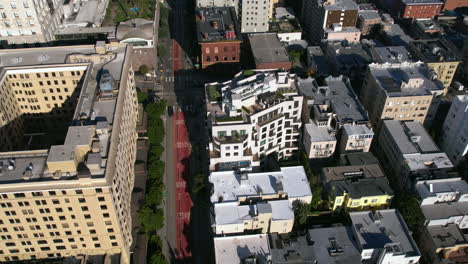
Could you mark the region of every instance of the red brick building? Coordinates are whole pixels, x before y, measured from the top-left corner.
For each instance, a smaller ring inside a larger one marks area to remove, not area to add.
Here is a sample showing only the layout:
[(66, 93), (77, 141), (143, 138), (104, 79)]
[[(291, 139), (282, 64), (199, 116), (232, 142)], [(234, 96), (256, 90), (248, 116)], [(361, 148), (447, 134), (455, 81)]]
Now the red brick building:
[(400, 17), (405, 18), (432, 18), (435, 16), (439, 15), (442, 10), (443, 6), (443, 2), (439, 0), (399, 0), (398, 6), (399, 6)]
[(456, 8), (463, 7), (468, 7), (468, 0), (446, 0), (445, 3), (444, 9), (447, 10), (455, 10)]
[(216, 7), (212, 8), (201, 8), (197, 10), (197, 36), (200, 47), (200, 58), (201, 68), (203, 69), (216, 64), (232, 64), (240, 62), (240, 45), (242, 41), (240, 37), (239, 25), (233, 7)]

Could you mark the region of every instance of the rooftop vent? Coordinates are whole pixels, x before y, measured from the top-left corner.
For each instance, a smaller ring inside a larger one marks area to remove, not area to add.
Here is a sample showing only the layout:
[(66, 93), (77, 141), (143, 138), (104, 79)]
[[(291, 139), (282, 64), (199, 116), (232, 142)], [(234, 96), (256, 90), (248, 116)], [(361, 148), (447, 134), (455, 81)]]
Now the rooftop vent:
[(16, 163), (14, 158), (13, 158), (9, 160), (8, 170), (11, 171), (15, 170), (16, 167), (15, 164)]
[(330, 243), (331, 245), (329, 249), (328, 249), (330, 256), (334, 256), (341, 255), (344, 251), (343, 247), (339, 246), (335, 238), (329, 238)]

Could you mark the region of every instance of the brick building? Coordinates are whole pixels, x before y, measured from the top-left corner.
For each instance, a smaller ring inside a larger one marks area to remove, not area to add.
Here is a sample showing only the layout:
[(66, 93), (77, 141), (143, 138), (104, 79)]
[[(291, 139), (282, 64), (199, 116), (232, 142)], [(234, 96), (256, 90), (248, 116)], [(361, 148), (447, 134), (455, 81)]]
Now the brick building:
[(439, 15), (442, 9), (444, 3), (440, 0), (398, 0), (393, 3), (390, 8), (400, 16), (398, 17), (407, 18), (432, 18), (435, 16)]
[(238, 22), (235, 13), (235, 9), (232, 7), (218, 7), (214, 8), (201, 8), (197, 10), (197, 37), (201, 50), (200, 62), (203, 69), (216, 64), (238, 64), (240, 60), (240, 48), (241, 40)]

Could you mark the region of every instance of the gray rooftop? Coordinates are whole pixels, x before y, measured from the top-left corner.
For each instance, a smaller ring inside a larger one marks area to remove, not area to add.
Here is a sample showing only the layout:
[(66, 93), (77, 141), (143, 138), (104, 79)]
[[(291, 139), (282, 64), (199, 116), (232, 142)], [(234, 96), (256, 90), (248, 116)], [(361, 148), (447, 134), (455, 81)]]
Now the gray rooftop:
[[(351, 0), (336, 0), (334, 4), (325, 4), (322, 6), (327, 10), (358, 10), (359, 8), (356, 2), (355, 2)], [(326, 1), (323, 1), (324, 4)]]
[(407, 61), (409, 62), (412, 61), (411, 56), (408, 50), (403, 46), (388, 46), (384, 47), (373, 47), (371, 48), (371, 52), (374, 58), (374, 60), (378, 63), (401, 63)]
[(385, 210), (380, 210), (373, 212), (369, 211), (361, 212), (354, 212), (350, 213), (352, 224), (358, 237), (358, 241), (363, 249), (382, 249), (391, 246), (390, 249), (394, 251), (394, 253), (403, 253), (408, 256), (418, 256), (420, 253), (401, 215), (394, 209), (389, 209)]
[(274, 233), (270, 233), (269, 236), (270, 248), (272, 259), (272, 263), (311, 263), (315, 260), (315, 256), (312, 247), (313, 247), (308, 241), (306, 236), (295, 233), (283, 234)]
[(311, 241), (313, 252), (318, 263), (335, 264), (348, 264), (361, 263), (361, 254), (353, 233), (351, 227), (340, 226), (340, 227), (319, 228), (309, 229), (307, 237)]
[(199, 8), (196, 10), (197, 16), (197, 38), (199, 43), (207, 42), (228, 41), (237, 41), (241, 40), (241, 36), (239, 28), (239, 24), (234, 7), (211, 7), (207, 8)]
[(312, 57), (315, 64), (316, 64), (317, 70), (321, 73), (325, 74), (329, 74), (331, 70), (330, 67), (328, 60), (323, 52), (323, 51), (320, 46), (309, 46), (311, 47), (307, 47), (307, 51), (308, 55)]
[(468, 238), (466, 234), (465, 234), (459, 229), (458, 225), (453, 223), (443, 226), (440, 225), (428, 226), (426, 228), (436, 248), (441, 248), (452, 247), (456, 246), (460, 244), (465, 244), (468, 242)]
[(276, 33), (257, 33), (255, 34), (249, 34), (248, 36), (253, 55), (256, 63), (266, 63), (285, 62), (289, 62), (289, 56), (287, 52), (286, 48), (280, 41)]
[(25, 152), (16, 152), (12, 155), (10, 152), (2, 153), (0, 151), (0, 181), (3, 183), (13, 183), (22, 181), (25, 172), (29, 170), (31, 173), (31, 179), (34, 180), (41, 178), (46, 167), (46, 162), (48, 155), (48, 150), (38, 150), (33, 152), (29, 151)]
[[(368, 114), (362, 105), (352, 88), (347, 78), (342, 76), (338, 77), (331, 77), (331, 76), (325, 79), (327, 86), (317, 86), (315, 82), (310, 78), (299, 81), (299, 88), (302, 94), (313, 99), (313, 105), (327, 105), (330, 107), (330, 111), (334, 114), (338, 122), (342, 124), (353, 122), (368, 122)], [(318, 115), (319, 110), (316, 108)], [(321, 114), (327, 115), (323, 112)]]
[(124, 22), (119, 23), (117, 29), (116, 36), (118, 40), (123, 40), (131, 38), (140, 38), (148, 40), (153, 40), (153, 33), (154, 21), (138, 18), (134, 19), (131, 19)]
[(437, 80), (432, 81), (432, 74), (423, 62), (408, 63), (404, 62), (399, 64), (370, 64), (369, 67), (371, 74), (376, 81), (379, 88), (385, 90), (389, 97), (412, 96), (418, 96), (431, 95), (435, 92), (443, 91), (443, 85)]
[(379, 162), (377, 158), (370, 152), (354, 152), (356, 153), (352, 153), (342, 154), (340, 157), (340, 165), (348, 165), (346, 166), (355, 165), (362, 165), (379, 164)]
[(373, 10), (359, 10), (358, 15), (364, 19), (368, 20), (379, 19), (381, 18), (378, 12), (379, 11)]
[(460, 178), (450, 178), (448, 179), (441, 179), (422, 181), (417, 182), (416, 189), (422, 200), (429, 197), (435, 197), (439, 193), (443, 193), (458, 192), (461, 194), (468, 194), (468, 183)]
[(438, 62), (455, 61), (460, 60), (460, 54), (458, 54), (457, 48), (451, 43), (445, 39), (439, 38), (440, 39), (420, 40), (415, 40), (410, 43), (410, 47), (416, 59), (429, 63), (434, 62)]
[(358, 66), (365, 66), (373, 62), (371, 57), (364, 48), (361, 43), (350, 44), (344, 45), (342, 41), (336, 41), (327, 43), (328, 49), (333, 51), (336, 58), (336, 62), (339, 67), (343, 67), (350, 68)]
[(323, 180), (326, 182), (338, 181), (347, 180), (351, 181), (358, 178), (376, 178), (385, 177), (384, 173), (381, 168), (379, 164), (369, 164), (367, 165), (358, 165), (344, 166), (328, 167), (324, 167), (322, 170), (323, 175), (325, 176)]
[(364, 124), (357, 125), (355, 124), (345, 124), (344, 126), (343, 124), (343, 129), (349, 137), (349, 135), (373, 135), (374, 133), (370, 127), (368, 125)]
[(427, 221), (436, 220), (447, 219), (451, 217), (458, 216), (464, 216), (468, 214), (468, 202), (454, 202), (450, 203), (440, 203), (425, 205), (420, 206), (425, 217)]
[[(395, 46), (407, 46), (413, 39), (405, 33), (401, 27), (397, 24), (386, 24), (385, 27), (389, 27), (384, 30), (387, 37), (391, 44)], [(389, 15), (387, 17), (391, 18)], [(388, 14), (383, 14), (386, 15)]]
[(424, 128), (421, 123), (417, 121), (403, 122), (396, 120), (385, 120), (384, 123), (385, 128), (389, 131), (393, 139), (394, 144), (395, 143), (402, 154), (430, 153), (437, 152), (441, 152), (437, 146), (434, 142), (431, 137)]
[(214, 238), (214, 247), (216, 264), (235, 264), (244, 263), (245, 259), (256, 255), (258, 264), (268, 264), (267, 260), (270, 256), (270, 248), (267, 234), (258, 234), (256, 235), (247, 235), (224, 237), (218, 237)]

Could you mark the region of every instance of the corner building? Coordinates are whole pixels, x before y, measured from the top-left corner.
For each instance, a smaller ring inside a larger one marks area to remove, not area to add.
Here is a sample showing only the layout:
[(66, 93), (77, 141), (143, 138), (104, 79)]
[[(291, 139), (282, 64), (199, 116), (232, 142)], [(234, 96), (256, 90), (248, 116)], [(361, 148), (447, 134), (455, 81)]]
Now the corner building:
[(134, 163), (136, 155), (136, 139), (137, 103), (133, 69), (131, 65), (132, 47), (125, 44), (105, 44), (99, 41), (96, 45), (7, 50), (0, 51), (0, 90), (0, 147), (0, 188), (0, 261), (22, 260), (87, 255), (105, 255), (120, 259), (120, 263), (130, 263), (131, 225), (130, 201), (134, 182)]

